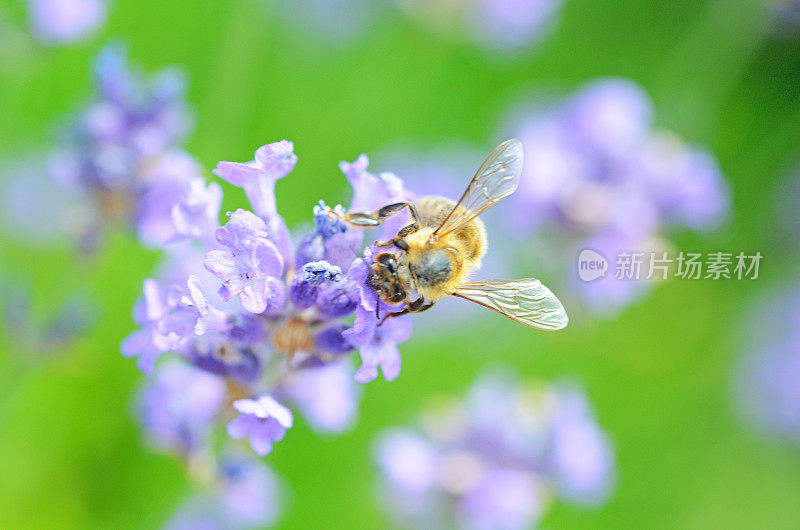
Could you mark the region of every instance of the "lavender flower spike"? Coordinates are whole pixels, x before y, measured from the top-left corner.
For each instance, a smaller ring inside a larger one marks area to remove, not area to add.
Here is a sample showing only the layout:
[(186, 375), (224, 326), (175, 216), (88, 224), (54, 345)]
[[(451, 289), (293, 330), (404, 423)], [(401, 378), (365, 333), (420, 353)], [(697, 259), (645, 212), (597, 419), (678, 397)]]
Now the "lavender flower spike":
[(293, 425), (293, 416), (290, 410), (280, 404), (269, 396), (261, 396), (258, 400), (246, 399), (237, 400), (233, 404), (234, 408), (242, 414), (227, 425), (228, 434), (235, 439), (249, 437), (251, 446), (256, 453), (263, 456), (271, 452), (273, 441), (279, 441), (284, 437), (286, 430)]

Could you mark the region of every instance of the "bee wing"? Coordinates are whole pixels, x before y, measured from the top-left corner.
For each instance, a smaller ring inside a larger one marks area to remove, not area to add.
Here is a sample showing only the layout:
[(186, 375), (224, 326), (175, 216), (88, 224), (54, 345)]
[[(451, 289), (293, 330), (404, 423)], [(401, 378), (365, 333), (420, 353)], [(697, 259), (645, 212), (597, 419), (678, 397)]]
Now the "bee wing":
[(566, 327), (569, 320), (564, 307), (555, 295), (537, 279), (530, 278), (515, 280), (487, 280), (462, 284), (453, 294), (454, 295), (474, 302), (496, 311), (516, 321), (531, 327), (544, 330), (557, 330)]
[(516, 189), (518, 185), (523, 163), (523, 151), (521, 142), (516, 139), (510, 139), (502, 143), (493, 150), (480, 167), (457, 204), (440, 225), (433, 233), (431, 237), (441, 237), (452, 232), (465, 223), (470, 221), (493, 205), (512, 194)]

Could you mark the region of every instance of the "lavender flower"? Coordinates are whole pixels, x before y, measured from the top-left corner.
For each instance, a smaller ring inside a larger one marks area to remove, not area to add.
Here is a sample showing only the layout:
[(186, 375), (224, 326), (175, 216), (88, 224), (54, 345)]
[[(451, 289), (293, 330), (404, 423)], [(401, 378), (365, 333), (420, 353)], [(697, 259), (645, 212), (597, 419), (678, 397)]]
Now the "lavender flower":
[[(314, 215), (315, 229), (313, 233), (307, 236), (299, 243), (297, 251), (297, 263), (306, 263), (314, 261), (325, 261), (340, 268), (348, 266), (352, 261), (352, 256), (358, 253), (364, 238), (363, 231), (346, 224), (327, 212), (327, 206), (321, 201), (319, 205), (314, 207)], [(340, 206), (333, 210), (340, 215), (344, 213), (344, 209)]]
[(284, 221), (278, 214), (274, 194), (275, 183), (293, 170), (298, 158), (293, 152), (293, 143), (283, 140), (263, 146), (257, 150), (253, 161), (245, 163), (220, 162), (214, 173), (230, 183), (243, 188), (256, 214), (265, 220), (268, 226), (271, 238), (280, 250), (287, 265), (292, 264), (293, 248), (289, 233)]
[(227, 425), (228, 434), (235, 439), (249, 438), (253, 450), (260, 455), (265, 455), (271, 452), (273, 441), (279, 441), (284, 437), (286, 430), (293, 425), (293, 417), (291, 411), (268, 396), (262, 396), (256, 400), (246, 399), (238, 400), (233, 403), (234, 408), (242, 414)]
[(105, 21), (107, 9), (105, 0), (28, 0), (32, 28), (35, 35), (40, 41), (49, 44), (60, 44), (83, 40), (95, 33)]
[(126, 338), (122, 345), (122, 351), (127, 356), (139, 356), (138, 365), (146, 373), (151, 372), (155, 361), (163, 352), (179, 350), (193, 335), (202, 335), (207, 331), (209, 319), (216, 325), (222, 325), (223, 315), (219, 310), (208, 305), (200, 287), (200, 279), (190, 275), (184, 288), (173, 284), (166, 293), (154, 279), (149, 279), (144, 282), (144, 297), (137, 305), (135, 311), (135, 321), (145, 327)]
[(217, 230), (217, 241), (230, 251), (210, 250), (206, 256), (205, 265), (208, 270), (221, 279), (225, 280), (219, 292), (223, 299), (227, 301), (238, 295), (244, 308), (248, 311), (257, 314), (265, 311), (273, 298), (269, 278), (280, 278), (283, 268), (283, 260), (274, 243), (267, 239), (266, 222), (252, 213), (240, 209), (232, 214), (228, 223)]
[[(339, 432), (351, 426), (356, 415), (359, 392), (355, 383), (373, 380), (381, 367), (387, 380), (398, 376), (401, 358), (396, 344), (407, 339), (411, 331), (408, 317), (391, 318), (379, 326), (375, 316), (376, 294), (366, 285), (367, 263), (375, 249), (360, 250), (364, 233), (340, 222), (322, 203), (314, 209), (315, 228), (293, 252), (294, 243), (277, 209), (274, 193), (275, 181), (288, 175), (297, 161), (291, 142), (281, 140), (258, 149), (251, 163), (220, 162), (215, 172), (230, 182), (243, 187), (256, 211), (237, 209), (224, 226), (211, 230), (208, 224), (221, 199), (213, 186), (192, 184), (193, 191), (172, 205), (173, 228), (186, 238), (166, 246), (168, 260), (155, 277), (145, 281), (143, 299), (136, 304), (135, 319), (140, 328), (129, 335), (122, 344), (123, 354), (136, 357), (143, 372), (159, 374), (158, 357), (173, 351), (188, 367), (223, 386), (226, 400), (234, 402), (214, 417), (228, 418), (227, 431), (232, 439), (248, 439), (254, 452), (264, 456), (292, 425), (295, 417), (285, 404), (295, 407), (316, 430)], [(373, 175), (366, 170), (366, 157), (362, 156), (353, 164), (342, 163), (342, 169), (354, 186), (354, 205), (369, 210), (409, 197), (400, 180), (392, 174)], [(362, 367), (354, 376), (350, 353), (360, 348)], [(400, 310), (381, 301), (383, 314)], [(211, 446), (193, 453), (214, 454)], [(193, 432), (190, 424), (182, 431)], [(167, 397), (163, 406), (170, 410)]]
[(182, 73), (176, 70), (165, 70), (148, 79), (128, 66), (124, 48), (114, 44), (102, 50), (95, 63), (95, 80), (97, 95), (79, 113), (70, 119), (49, 158), (49, 171), (54, 179), (67, 188), (78, 190), (92, 198), (96, 205), (95, 223), (99, 227), (111, 222), (121, 222), (134, 226), (143, 242), (149, 245), (162, 245), (188, 238), (212, 238), (208, 231), (217, 226), (221, 193), (216, 183), (206, 187), (201, 177), (198, 163), (180, 147), (191, 127), (191, 117), (184, 101), (185, 81)]
[(388, 510), (401, 521), (427, 526), (457, 526), (463, 528), (526, 528), (534, 525), (553, 496), (584, 505), (595, 505), (607, 499), (613, 485), (613, 457), (605, 436), (597, 425), (583, 394), (573, 388), (561, 385), (542, 388), (526, 388), (508, 374), (496, 374), (483, 377), (477, 382), (465, 400), (433, 411), (423, 417), (420, 429), (393, 428), (379, 438), (375, 446), (375, 454), (385, 482)]

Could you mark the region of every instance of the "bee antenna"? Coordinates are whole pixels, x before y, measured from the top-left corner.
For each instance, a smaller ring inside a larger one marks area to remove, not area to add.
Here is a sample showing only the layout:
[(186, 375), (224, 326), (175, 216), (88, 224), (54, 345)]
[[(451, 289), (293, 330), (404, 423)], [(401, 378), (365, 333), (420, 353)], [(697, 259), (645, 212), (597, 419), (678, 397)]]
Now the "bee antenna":
[(380, 301), (380, 297), (378, 293), (376, 291), (376, 319), (380, 320), (380, 315), (379, 311), (380, 307), (379, 305)]

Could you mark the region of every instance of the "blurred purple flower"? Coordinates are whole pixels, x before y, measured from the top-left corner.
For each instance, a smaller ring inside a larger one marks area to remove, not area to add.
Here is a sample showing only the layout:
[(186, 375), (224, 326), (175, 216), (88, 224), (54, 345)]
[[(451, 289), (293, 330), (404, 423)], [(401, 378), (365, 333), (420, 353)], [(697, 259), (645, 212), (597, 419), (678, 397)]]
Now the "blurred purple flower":
[(200, 170), (195, 160), (185, 153), (178, 151), (163, 154), (147, 172), (146, 177), (150, 184), (142, 191), (136, 214), (136, 222), (140, 239), (148, 245), (161, 245), (189, 238), (194, 239), (213, 240), (215, 230), (218, 225), (222, 194), (221, 189), (217, 183), (206, 183), (202, 177), (194, 176), (200, 174)]
[(403, 8), (424, 26), (446, 36), (461, 40), (471, 40), (487, 48), (508, 51), (537, 44), (549, 35), (562, 6), (562, 0), (477, 0), (469, 2), (449, 2), (445, 0), (424, 1), (420, 0), (396, 0)]
[(36, 37), (46, 44), (62, 44), (86, 39), (97, 31), (105, 23), (107, 12), (106, 0), (28, 0), (32, 28)]
[(48, 166), (51, 176), (64, 187), (78, 191), (92, 198), (96, 206), (95, 221), (98, 228), (110, 222), (119, 222), (136, 227), (144, 244), (159, 246), (187, 238), (210, 237), (209, 229), (218, 223), (220, 193), (216, 183), (205, 189), (197, 162), (180, 147), (192, 125), (191, 115), (184, 100), (185, 80), (181, 71), (166, 69), (149, 78), (128, 66), (125, 48), (120, 45), (112, 45), (105, 48), (96, 59), (94, 67), (96, 95), (81, 111), (69, 119), (48, 158)]
[(272, 470), (258, 460), (236, 455), (225, 455), (219, 463), (215, 488), (211, 491), (198, 494), (183, 505), (171, 519), (165, 527), (171, 530), (225, 529), (249, 529), (270, 526), (276, 522), (280, 514), (283, 501), (282, 483)]
[[(6, 164), (0, 170), (0, 221), (5, 233), (30, 245), (51, 245), (62, 239), (70, 238), (77, 239), (83, 235), (93, 220), (93, 213), (90, 202), (86, 196), (78, 190), (54, 186), (42, 153), (23, 156)], [(37, 215), (30, 215), (32, 204), (37, 205)]]
[(13, 353), (27, 360), (39, 360), (43, 357), (52, 356), (61, 352), (93, 327), (98, 317), (98, 309), (95, 303), (83, 293), (72, 294), (62, 303), (53, 302), (49, 312), (42, 321), (35, 317), (32, 308), (32, 288), (26, 280), (16, 277), (0, 279), (0, 331), (14, 343)]
[(525, 528), (534, 526), (552, 496), (583, 504), (598, 504), (608, 497), (614, 482), (614, 458), (606, 438), (597, 425), (583, 394), (573, 388), (558, 385), (545, 388), (525, 388), (510, 374), (486, 375), (476, 383), (466, 399), (445, 408), (440, 407), (423, 417), (420, 430), (392, 429), (377, 440), (375, 456), (387, 486), (386, 494), (393, 500), (385, 504), (391, 513), (402, 520), (424, 526), (457, 526), (461, 528)]
[(800, 289), (795, 285), (785, 293), (770, 295), (755, 305), (743, 326), (747, 335), (745, 342), (746, 349), (736, 367), (733, 390), (736, 404), (745, 421), (755, 429), (769, 435), (795, 444), (800, 443), (800, 347), (800, 329), (797, 324), (800, 320)]
[(568, 500), (579, 504), (592, 505), (600, 504), (606, 500), (613, 485), (612, 469), (614, 458), (607, 437), (593, 419), (593, 414), (585, 395), (577, 389), (567, 387), (560, 389), (559, 405), (553, 414), (553, 424), (550, 442), (550, 471), (559, 495)]
[(502, 49), (519, 48), (527, 45), (536, 44), (549, 35), (562, 6), (562, 0), (479, 0), (469, 18), (474, 34), (488, 46)]
[(313, 367), (294, 373), (284, 381), (278, 391), (289, 402), (297, 406), (312, 427), (322, 432), (342, 432), (351, 426), (355, 421), (360, 390), (354, 383), (353, 372), (348, 362), (333, 362)]
[(214, 426), (216, 416), (223, 404), (225, 395), (225, 386), (223, 381), (216, 377), (175, 359), (160, 364), (146, 385), (139, 392), (138, 405), (139, 417), (143, 428), (149, 439), (158, 447), (177, 451), (183, 454), (188, 454), (204, 445)]
[(525, 164), (519, 188), (509, 204), (516, 225), (538, 237), (550, 235), (556, 243), (551, 250), (563, 255), (562, 260), (572, 262), (579, 251), (588, 247), (602, 253), (612, 267), (612, 274), (596, 282), (577, 284), (577, 291), (594, 312), (607, 315), (615, 313), (647, 292), (652, 283), (613, 279), (613, 266), (619, 253), (666, 249), (664, 234), (675, 229), (709, 231), (721, 225), (729, 211), (730, 191), (714, 158), (701, 147), (687, 145), (669, 133), (654, 131), (652, 124), (653, 107), (645, 91), (635, 83), (620, 79), (602, 79), (588, 84), (548, 111), (538, 110), (516, 119), (515, 134), (524, 143)]
[(230, 422), (227, 427), (228, 434), (235, 439), (249, 438), (251, 446), (256, 453), (263, 456), (271, 452), (273, 441), (279, 441), (284, 437), (286, 430), (293, 425), (293, 417), (291, 411), (277, 402), (271, 396), (262, 396), (256, 400), (244, 399), (235, 401), (232, 406), (242, 414)]

